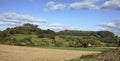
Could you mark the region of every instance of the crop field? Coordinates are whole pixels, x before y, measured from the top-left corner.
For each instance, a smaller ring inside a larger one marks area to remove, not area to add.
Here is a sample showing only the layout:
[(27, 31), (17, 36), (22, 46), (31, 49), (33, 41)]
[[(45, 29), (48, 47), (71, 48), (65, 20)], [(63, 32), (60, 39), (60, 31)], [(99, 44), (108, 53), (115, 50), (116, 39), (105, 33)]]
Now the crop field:
[(0, 61), (66, 61), (74, 58), (81, 57), (79, 56), (84, 55), (96, 53), (101, 53), (98, 51), (82, 51), (68, 50), (64, 50), (54, 49), (40, 48), (26, 47), (14, 46), (4, 45), (0, 45)]

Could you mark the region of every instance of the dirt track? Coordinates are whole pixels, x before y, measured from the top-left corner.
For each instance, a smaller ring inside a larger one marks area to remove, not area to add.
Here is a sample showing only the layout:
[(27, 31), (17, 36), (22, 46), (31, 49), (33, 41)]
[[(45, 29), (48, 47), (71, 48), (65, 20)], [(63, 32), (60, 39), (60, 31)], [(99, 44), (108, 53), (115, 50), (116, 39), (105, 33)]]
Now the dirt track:
[(49, 49), (43, 48), (38, 48), (24, 47), (14, 46), (4, 45), (0, 45), (0, 61), (63, 61), (68, 60), (74, 58), (80, 57), (82, 55), (94, 53), (98, 53), (99, 52), (95, 52), (89, 51), (91, 52), (87, 51), (78, 51), (64, 50)]

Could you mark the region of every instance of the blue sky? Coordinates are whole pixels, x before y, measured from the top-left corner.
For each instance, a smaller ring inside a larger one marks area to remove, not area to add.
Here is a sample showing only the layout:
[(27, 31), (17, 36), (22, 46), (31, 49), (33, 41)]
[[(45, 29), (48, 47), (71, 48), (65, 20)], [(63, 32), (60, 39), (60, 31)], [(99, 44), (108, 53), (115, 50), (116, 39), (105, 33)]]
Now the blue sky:
[(118, 0), (0, 0), (0, 30), (4, 30), (5, 28), (10, 27), (19, 26), (25, 23), (30, 23), (39, 25), (40, 28), (45, 29), (51, 29), (57, 31), (66, 29), (75, 30), (91, 30), (95, 31), (100, 30), (108, 30), (113, 32), (119, 35), (120, 34), (119, 29), (120, 31), (120, 25), (116, 24), (119, 23), (120, 23), (120, 1)]

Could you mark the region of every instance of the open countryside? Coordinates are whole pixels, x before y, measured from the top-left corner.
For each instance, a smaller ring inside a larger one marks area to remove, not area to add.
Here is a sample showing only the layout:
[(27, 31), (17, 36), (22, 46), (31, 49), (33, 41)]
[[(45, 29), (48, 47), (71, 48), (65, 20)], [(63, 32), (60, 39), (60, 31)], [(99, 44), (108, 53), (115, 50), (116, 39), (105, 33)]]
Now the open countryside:
[(120, 61), (120, 0), (0, 0), (0, 61)]

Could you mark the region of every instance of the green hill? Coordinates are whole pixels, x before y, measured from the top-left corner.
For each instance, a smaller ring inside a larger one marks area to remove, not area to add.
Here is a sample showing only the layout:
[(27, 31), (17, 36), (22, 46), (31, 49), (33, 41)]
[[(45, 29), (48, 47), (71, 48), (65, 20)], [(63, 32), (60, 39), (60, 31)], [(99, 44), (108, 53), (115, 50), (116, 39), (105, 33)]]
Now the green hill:
[(6, 30), (2, 31), (0, 31), (0, 43), (3, 44), (15, 45), (26, 46), (50, 46), (65, 47), (102, 47), (106, 46), (104, 47), (108, 46), (106, 47), (113, 46), (111, 47), (116, 46), (120, 46), (120, 40), (118, 36), (114, 35), (114, 33), (107, 31), (84, 31), (72, 30), (68, 30), (57, 32), (55, 32), (49, 29), (45, 30), (43, 30), (39, 28), (38, 27), (37, 25), (29, 24), (23, 24), (25, 25), (15, 27), (13, 28), (7, 28)]

